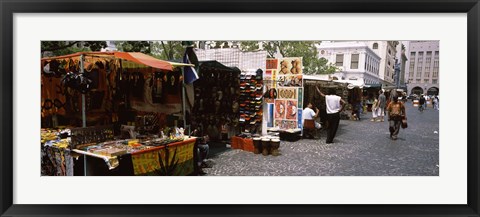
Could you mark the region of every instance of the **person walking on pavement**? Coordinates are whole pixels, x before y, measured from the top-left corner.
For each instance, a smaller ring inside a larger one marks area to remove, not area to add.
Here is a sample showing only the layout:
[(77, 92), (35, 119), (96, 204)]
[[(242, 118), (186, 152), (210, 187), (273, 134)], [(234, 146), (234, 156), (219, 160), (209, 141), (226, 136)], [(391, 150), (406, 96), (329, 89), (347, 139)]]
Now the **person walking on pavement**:
[(419, 111), (423, 112), (424, 108), (425, 109), (424, 105), (426, 104), (425, 101), (425, 97), (422, 95), (424, 94), (422, 94), (419, 99)]
[(435, 110), (438, 110), (439, 107), (438, 104), (439, 103), (438, 96), (434, 95), (436, 96), (433, 96), (432, 103)]
[(372, 117), (371, 121), (373, 122), (377, 120), (378, 114), (378, 106), (379, 108), (378, 103), (379, 105), (378, 100), (376, 95), (372, 98), (374, 98), (374, 101), (372, 105)]
[(329, 89), (329, 91), (328, 95), (323, 94), (317, 86), (316, 88), (317, 92), (323, 97), (325, 97), (327, 114), (327, 120), (328, 126), (326, 142), (328, 144), (332, 143), (338, 128), (340, 119), (340, 113), (343, 109), (345, 105), (345, 101), (339, 96), (336, 95), (336, 93), (335, 89)]
[(383, 90), (381, 90), (379, 91), (378, 104), (378, 117), (377, 122), (380, 122), (378, 121), (384, 122), (385, 109), (387, 104), (386, 96), (384, 94)]
[(402, 123), (402, 119), (406, 119), (405, 107), (403, 103), (398, 100), (398, 95), (396, 91), (392, 90), (390, 96), (391, 94), (391, 101), (387, 107), (389, 125), (390, 137), (392, 140), (396, 140)]
[(429, 99), (428, 95), (424, 95), (425, 101), (424, 106), (424, 110), (427, 110), (427, 106)]

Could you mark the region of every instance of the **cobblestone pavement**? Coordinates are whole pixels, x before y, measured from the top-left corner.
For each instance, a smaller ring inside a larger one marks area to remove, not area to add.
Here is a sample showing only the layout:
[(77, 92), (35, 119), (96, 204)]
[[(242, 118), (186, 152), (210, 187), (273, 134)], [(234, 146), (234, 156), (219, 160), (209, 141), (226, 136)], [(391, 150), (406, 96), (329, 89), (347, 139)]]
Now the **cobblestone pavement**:
[(361, 121), (341, 120), (339, 128), (333, 144), (325, 144), (326, 133), (323, 129), (320, 133), (320, 139), (302, 139), (296, 142), (282, 141), (280, 147), (281, 155), (275, 157), (270, 155), (266, 156), (236, 149), (222, 148), (213, 148), (209, 161), (212, 167), (203, 169), (209, 176), (439, 176), (439, 112), (430, 108), (421, 112), (408, 101), (407, 106), (408, 129), (400, 129), (398, 140), (393, 141), (389, 139), (388, 122), (370, 122), (371, 113), (363, 114)]

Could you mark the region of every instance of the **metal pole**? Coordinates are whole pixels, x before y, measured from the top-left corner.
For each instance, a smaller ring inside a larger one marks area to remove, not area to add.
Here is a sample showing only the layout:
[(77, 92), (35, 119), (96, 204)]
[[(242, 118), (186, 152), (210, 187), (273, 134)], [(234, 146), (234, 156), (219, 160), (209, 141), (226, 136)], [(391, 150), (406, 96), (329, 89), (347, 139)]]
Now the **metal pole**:
[[(82, 94), (82, 127), (86, 127), (86, 111), (85, 94)], [(83, 74), (84, 72), (84, 62), (83, 55), (84, 54), (80, 55), (80, 73)]]
[[(86, 128), (86, 117), (85, 94), (82, 94), (82, 127)], [(83, 76), (84, 70), (84, 62), (83, 55), (84, 54), (80, 55), (80, 72)], [(84, 176), (87, 176), (87, 159), (86, 161), (87, 155), (84, 155)]]
[[(182, 103), (183, 121), (183, 127), (185, 131), (187, 127), (186, 122), (186, 107), (185, 103), (186, 97), (185, 88), (185, 82), (184, 67), (182, 67), (182, 99)], [(190, 135), (190, 132), (188, 132), (188, 135)]]

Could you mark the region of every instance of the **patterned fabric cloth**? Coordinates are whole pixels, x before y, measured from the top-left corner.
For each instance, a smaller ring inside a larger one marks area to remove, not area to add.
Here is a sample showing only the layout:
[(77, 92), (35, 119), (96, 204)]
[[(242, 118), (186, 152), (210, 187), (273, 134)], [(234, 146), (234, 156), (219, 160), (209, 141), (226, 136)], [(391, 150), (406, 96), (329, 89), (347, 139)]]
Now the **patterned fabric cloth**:
[[(182, 142), (176, 143), (169, 145), (168, 150), (168, 163), (170, 164), (174, 162), (178, 162), (172, 175), (188, 175), (193, 173), (194, 168), (194, 160), (193, 155), (195, 140), (188, 140)], [(162, 169), (161, 166), (160, 159), (162, 159), (162, 164), (166, 166), (166, 149), (165, 148), (149, 151), (145, 151), (137, 153), (132, 153), (132, 160), (134, 175), (157, 175), (158, 170)], [(173, 159), (175, 151), (175, 159)]]
[(41, 151), (41, 176), (74, 176), (74, 165), (73, 158), (69, 150), (61, 149), (51, 146), (42, 146)]

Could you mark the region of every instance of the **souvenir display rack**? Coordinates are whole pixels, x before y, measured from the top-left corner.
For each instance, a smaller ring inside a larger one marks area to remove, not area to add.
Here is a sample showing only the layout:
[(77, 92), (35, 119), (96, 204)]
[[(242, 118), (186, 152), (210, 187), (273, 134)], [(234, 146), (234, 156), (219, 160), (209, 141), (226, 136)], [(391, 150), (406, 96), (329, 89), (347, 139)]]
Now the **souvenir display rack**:
[(242, 132), (247, 132), (253, 134), (257, 134), (261, 133), (262, 124), (263, 116), (262, 106), (263, 100), (263, 71), (259, 68), (255, 73), (246, 72), (242, 72), (240, 76), (240, 95), (239, 99), (240, 109), (240, 119), (239, 121)]
[(75, 128), (71, 129), (71, 147), (73, 148), (77, 148), (77, 146), (84, 144), (97, 143), (107, 141), (114, 140), (114, 134), (113, 127), (112, 125), (109, 125), (105, 126), (100, 126), (81, 128)]
[(221, 140), (222, 129), (226, 127), (233, 129), (238, 128), (239, 108), (238, 98), (240, 93), (239, 84), (240, 71), (236, 68), (227, 67), (215, 61), (200, 62), (199, 73), (200, 78), (194, 82), (194, 103), (191, 115), (192, 130), (194, 128), (199, 130), (204, 134), (209, 136), (211, 141), (217, 141)]

